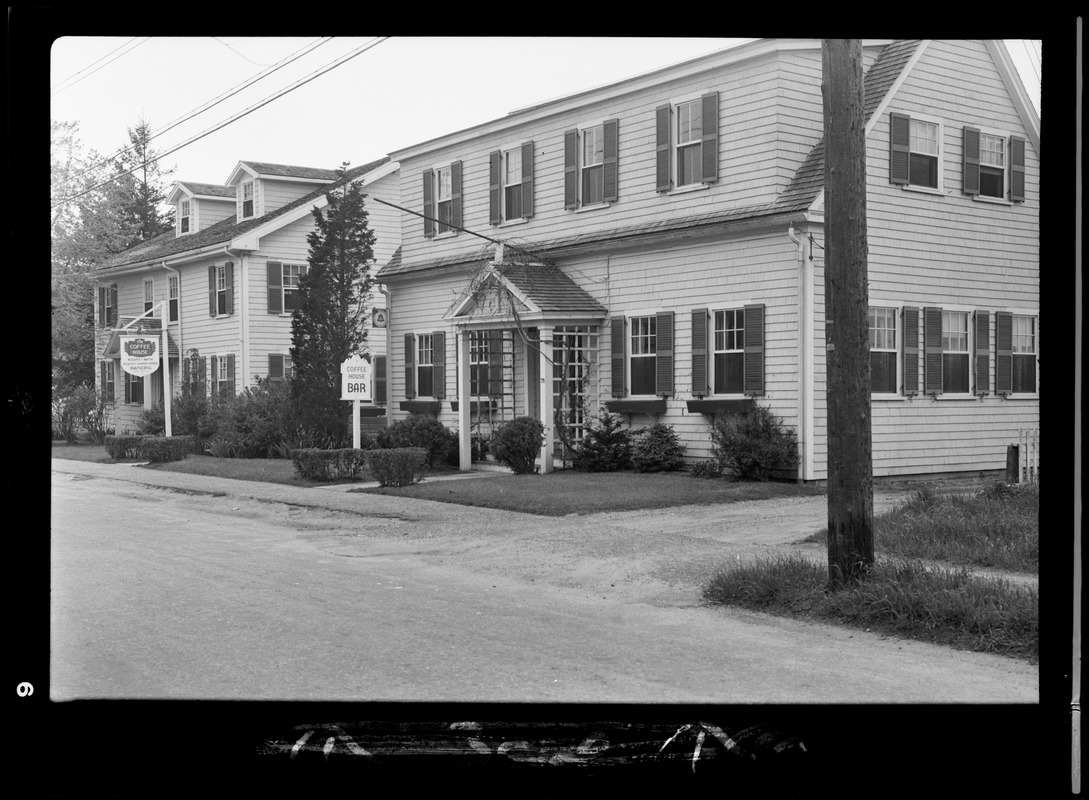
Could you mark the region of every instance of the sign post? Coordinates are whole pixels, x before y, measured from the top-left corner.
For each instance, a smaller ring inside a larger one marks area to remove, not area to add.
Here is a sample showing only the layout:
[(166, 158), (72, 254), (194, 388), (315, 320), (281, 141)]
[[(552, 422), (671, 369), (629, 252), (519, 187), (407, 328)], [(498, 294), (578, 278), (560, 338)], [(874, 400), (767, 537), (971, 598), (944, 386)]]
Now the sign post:
[[(125, 372), (138, 377), (145, 377), (152, 374), (159, 368), (160, 360), (163, 368), (163, 392), (165, 433), (168, 437), (172, 435), (171, 412), (172, 388), (170, 380), (168, 345), (168, 330), (164, 326), (161, 330), (161, 338), (156, 338), (154, 333), (138, 333), (120, 336), (121, 367)], [(137, 324), (142, 318), (162, 308), (163, 304), (159, 303), (122, 329), (126, 330), (131, 326)]]
[(353, 400), (353, 448), (360, 449), (360, 401), (371, 402), (372, 368), (370, 362), (356, 354), (345, 360), (341, 365), (342, 379), (342, 400)]

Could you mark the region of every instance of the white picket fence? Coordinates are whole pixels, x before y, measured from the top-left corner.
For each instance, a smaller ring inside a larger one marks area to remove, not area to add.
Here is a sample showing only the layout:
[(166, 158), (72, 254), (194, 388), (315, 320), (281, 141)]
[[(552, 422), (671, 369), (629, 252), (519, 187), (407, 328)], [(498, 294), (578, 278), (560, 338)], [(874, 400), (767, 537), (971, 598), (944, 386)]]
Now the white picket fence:
[(1040, 447), (1039, 428), (1033, 428), (1029, 429), (1023, 428), (1018, 431), (1018, 483), (1035, 482), (1039, 480), (1040, 455)]

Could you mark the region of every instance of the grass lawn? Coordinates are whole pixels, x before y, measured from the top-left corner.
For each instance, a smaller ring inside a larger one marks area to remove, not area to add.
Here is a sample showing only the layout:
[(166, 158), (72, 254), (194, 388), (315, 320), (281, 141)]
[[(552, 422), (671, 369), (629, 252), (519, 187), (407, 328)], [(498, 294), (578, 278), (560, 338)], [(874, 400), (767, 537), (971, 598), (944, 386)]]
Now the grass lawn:
[(688, 504), (710, 504), (823, 494), (823, 490), (794, 483), (769, 482), (757, 483), (697, 478), (681, 472), (649, 474), (629, 472), (595, 473), (562, 470), (543, 475), (512, 475), (503, 473), (454, 481), (428, 481), (407, 487), (387, 488), (359, 488), (352, 491), (401, 496), (550, 516), (670, 507)]
[[(837, 592), (826, 592), (827, 567), (799, 557), (784, 557), (734, 565), (712, 577), (703, 594), (709, 601), (771, 613), (863, 627), (907, 638), (1038, 661), (1038, 589), (999, 578), (973, 576), (967, 566), (945, 568), (925, 566), (918, 558), (1025, 572), (1039, 572), (1038, 485), (1009, 486), (998, 484), (971, 497), (918, 492), (904, 505), (873, 520), (877, 562), (870, 576)], [(812, 542), (826, 542), (826, 530), (808, 538)]]

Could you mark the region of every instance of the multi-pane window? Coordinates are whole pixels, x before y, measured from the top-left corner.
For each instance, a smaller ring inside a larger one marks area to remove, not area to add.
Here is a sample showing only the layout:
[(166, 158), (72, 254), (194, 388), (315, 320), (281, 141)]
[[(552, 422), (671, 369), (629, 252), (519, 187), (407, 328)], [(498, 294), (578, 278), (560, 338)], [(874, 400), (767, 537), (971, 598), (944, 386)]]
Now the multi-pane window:
[(520, 147), (503, 152), (502, 156), (503, 184), (503, 219), (508, 220), (520, 219), (523, 215), (522, 206), (523, 202), (522, 169), (522, 151)]
[(230, 314), (232, 310), (229, 306), (228, 302), (229, 298), (229, 286), (227, 278), (227, 265), (217, 265), (215, 268), (215, 291), (216, 311), (217, 315), (223, 315)]
[(113, 291), (107, 288), (100, 295), (102, 303), (102, 318), (104, 327), (113, 324), (116, 318), (114, 315), (114, 301), (115, 295)]
[(933, 188), (938, 188), (939, 142), (940, 127), (937, 123), (924, 121), (912, 118), (910, 122), (909, 154), (909, 184)]
[(170, 276), (168, 280), (168, 291), (169, 321), (174, 322), (178, 320), (179, 286), (179, 280), (178, 276)]
[(742, 393), (744, 389), (744, 309), (739, 309), (715, 311), (714, 318), (714, 389), (716, 393)]
[(635, 395), (652, 395), (656, 393), (656, 370), (657, 340), (656, 317), (652, 316), (635, 317), (631, 319), (630, 361), (631, 393)]
[(896, 393), (898, 388), (897, 381), (897, 360), (898, 348), (897, 325), (897, 312), (896, 308), (870, 307), (868, 311), (871, 384), (871, 393)]
[(151, 311), (154, 305), (154, 281), (150, 279), (143, 282), (144, 292), (144, 311), (146, 312)]
[(103, 378), (104, 382), (103, 389), (103, 395), (107, 401), (113, 402), (115, 398), (115, 360), (111, 359), (107, 359), (103, 361)]
[(304, 268), (300, 265), (282, 264), (282, 273), (283, 309), (284, 313), (291, 313), (297, 308), (299, 293), (299, 282)]
[(1012, 388), (1015, 393), (1033, 393), (1037, 392), (1036, 377), (1036, 331), (1035, 318), (1028, 316), (1012, 316), (1012, 377), (1013, 383)]
[(125, 373), (127, 389), (126, 394), (126, 402), (134, 404), (143, 404), (144, 400), (144, 384), (143, 377)]
[(440, 234), (451, 230), (452, 214), (452, 191), (451, 168), (447, 166), (435, 170), (436, 180), (436, 206), (438, 223), (436, 231)]
[(190, 211), (191, 205), (189, 200), (182, 200), (179, 207), (180, 227), (180, 233), (188, 233), (190, 229)]
[(484, 331), (469, 331), (469, 348), (470, 394), (473, 398), (488, 395), (489, 385), (490, 350), (488, 333)]
[(942, 391), (946, 393), (966, 393), (970, 392), (969, 347), (969, 327), (968, 312), (942, 311)]
[(417, 391), (420, 396), (433, 396), (434, 390), (434, 367), (433, 334), (422, 334), (417, 337)]
[(592, 205), (604, 202), (604, 126), (600, 125), (582, 130), (581, 154), (582, 158), (582, 181), (581, 188), (583, 205)]
[(990, 134), (981, 133), (979, 137), (980, 146), (979, 173), (979, 195), (988, 197), (1001, 198), (1005, 196), (1006, 153), (1006, 143), (1003, 137)]
[(677, 128), (676, 169), (677, 187), (700, 183), (702, 179), (702, 140), (703, 134), (702, 101), (698, 99), (678, 104), (676, 116)]
[(246, 218), (254, 216), (254, 183), (250, 181), (242, 184), (242, 217)]
[(217, 383), (217, 393), (221, 396), (229, 392), (229, 362), (227, 356), (222, 356), (217, 359), (217, 365), (216, 374), (214, 377)]

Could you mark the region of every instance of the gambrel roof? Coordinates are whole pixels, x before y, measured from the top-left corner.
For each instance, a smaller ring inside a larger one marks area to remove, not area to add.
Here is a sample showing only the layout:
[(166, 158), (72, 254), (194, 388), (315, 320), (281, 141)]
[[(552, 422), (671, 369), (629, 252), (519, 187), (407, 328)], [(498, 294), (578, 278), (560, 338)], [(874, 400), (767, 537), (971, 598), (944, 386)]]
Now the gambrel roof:
[[(335, 186), (323, 186), (258, 218), (237, 222), (235, 217), (230, 217), (207, 228), (185, 236), (177, 237), (173, 230), (138, 245), (110, 259), (100, 270), (109, 272), (132, 266), (174, 258), (189, 253), (195, 255), (211, 248), (227, 246), (241, 235), (281, 219), (286, 223), (294, 219), (291, 212), (313, 205), (324, 205), (324, 196)], [(356, 180), (391, 162), (388, 156), (348, 170), (346, 180)]]

